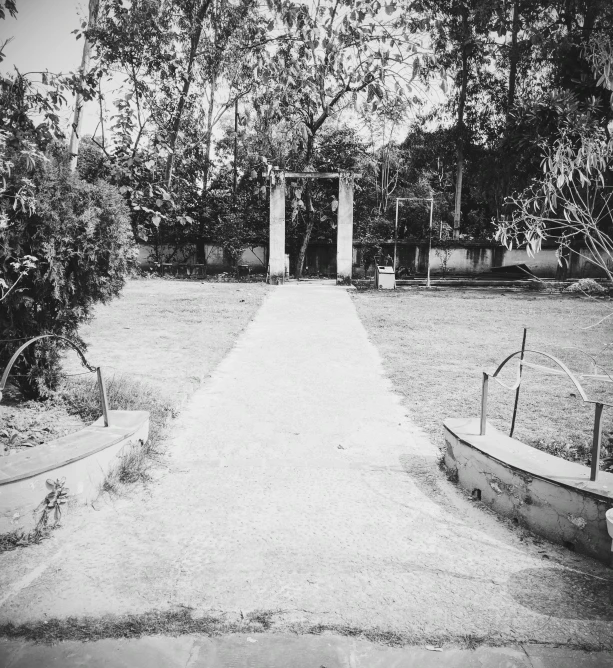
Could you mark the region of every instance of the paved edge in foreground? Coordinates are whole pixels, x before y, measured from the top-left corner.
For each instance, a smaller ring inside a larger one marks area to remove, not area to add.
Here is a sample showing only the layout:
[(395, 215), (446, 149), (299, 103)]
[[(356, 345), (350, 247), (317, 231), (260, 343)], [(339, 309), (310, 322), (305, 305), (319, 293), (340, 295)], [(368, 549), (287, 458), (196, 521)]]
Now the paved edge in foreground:
[(167, 668), (178, 666), (189, 668), (228, 668), (247, 665), (252, 668), (344, 668), (456, 668), (609, 668), (613, 663), (613, 652), (588, 652), (535, 645), (520, 645), (500, 648), (482, 647), (475, 649), (461, 649), (425, 647), (391, 648), (361, 640), (328, 634), (300, 636), (281, 634), (253, 635), (238, 634), (217, 638), (194, 636), (171, 637), (155, 636), (129, 640), (103, 640), (91, 643), (65, 642), (54, 645), (45, 645), (15, 641), (0, 640), (0, 665), (9, 668), (32, 668), (55, 665), (69, 668), (84, 666), (94, 668), (111, 665), (120, 668)]

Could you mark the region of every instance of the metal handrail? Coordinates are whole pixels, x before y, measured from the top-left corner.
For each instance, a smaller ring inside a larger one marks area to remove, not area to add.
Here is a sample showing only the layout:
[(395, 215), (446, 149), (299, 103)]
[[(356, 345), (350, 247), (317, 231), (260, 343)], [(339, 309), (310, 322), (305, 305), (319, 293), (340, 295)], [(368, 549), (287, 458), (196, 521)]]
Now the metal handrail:
[(591, 403), (595, 405), (595, 412), (591, 461), (590, 481), (596, 481), (598, 477), (602, 436), (602, 414), (604, 406), (613, 407), (612, 403), (594, 400), (589, 398), (576, 376), (562, 361), (550, 354), (535, 350), (524, 349), (513, 353), (503, 360), (493, 374), (483, 371), (480, 428), (480, 435), (485, 435), (486, 429), (488, 392), (489, 378), (495, 379), (498, 384), (510, 390), (517, 390), (522, 382), (521, 367), (526, 366), (539, 369), (539, 365), (533, 365), (521, 359), (518, 365), (517, 379), (514, 385), (510, 386), (502, 382), (497, 376), (507, 363), (516, 356), (530, 353), (544, 356), (559, 366), (562, 371), (540, 366), (541, 370), (547, 370), (557, 375), (565, 375), (569, 377), (580, 395), (584, 403)]
[(105, 427), (109, 427), (109, 410), (107, 393), (101, 368), (90, 365), (87, 360), (83, 351), (75, 342), (68, 338), (60, 335), (49, 334), (47, 335), (40, 335), (28, 340), (26, 343), (22, 344), (12, 356), (0, 379), (0, 402), (2, 399), (2, 394), (11, 371), (17, 359), (26, 348), (36, 341), (46, 338), (53, 338), (62, 340), (68, 344), (76, 351), (80, 358), (82, 365), (92, 372), (96, 372), (99, 388), (101, 405)]

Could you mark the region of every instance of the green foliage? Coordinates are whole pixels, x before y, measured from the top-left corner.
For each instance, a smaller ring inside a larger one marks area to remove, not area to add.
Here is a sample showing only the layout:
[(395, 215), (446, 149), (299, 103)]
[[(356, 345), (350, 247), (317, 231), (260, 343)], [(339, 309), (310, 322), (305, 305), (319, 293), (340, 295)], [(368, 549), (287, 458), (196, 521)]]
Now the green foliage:
[(564, 123), (560, 130), (560, 137), (550, 147), (545, 141), (541, 145), (543, 156), (542, 165), (543, 175), (517, 196), (510, 198), (513, 208), (512, 218), (499, 222), (495, 237), (508, 247), (526, 246), (530, 256), (539, 251), (544, 241), (549, 240), (557, 244), (559, 263), (566, 264), (571, 253), (581, 256), (613, 279), (613, 209), (611, 201), (610, 167), (613, 163), (613, 140), (586, 115), (580, 125), (576, 117), (573, 123)]
[[(425, 156), (423, 170), (435, 172), (437, 160), (444, 166), (452, 186), (458, 178), (453, 176), (461, 159), (463, 164), (461, 233), (470, 237), (490, 237), (493, 231), (490, 220), (511, 216), (514, 205), (505, 199), (511, 194), (525, 190), (534, 178), (540, 178), (543, 143), (550, 147), (561, 137), (562, 120), (587, 111), (596, 125), (604, 130), (613, 118), (611, 70), (605, 68), (612, 52), (610, 38), (613, 28), (613, 5), (607, 0), (594, 0), (588, 3), (561, 3), (555, 0), (501, 2), (485, 0), (426, 0), (414, 3), (414, 21), (427, 20), (438, 67), (445, 67), (447, 75), (439, 83), (449, 98), (422, 121), (431, 125), (426, 130), (418, 124), (411, 128), (406, 146), (418, 144), (426, 137), (426, 149), (436, 147), (437, 156)], [(424, 67), (421, 74), (434, 84), (438, 76), (436, 71)], [(449, 79), (456, 85), (450, 89), (446, 86)]]
[[(0, 268), (10, 284), (20, 283), (0, 302), (0, 339), (24, 339), (43, 333), (59, 334), (78, 340), (78, 326), (90, 316), (94, 303), (108, 301), (119, 293), (133, 257), (128, 211), (117, 189), (104, 182), (88, 183), (70, 174), (65, 154), (54, 152), (27, 177), (32, 189), (30, 210), (5, 210), (6, 219), (0, 230)], [(52, 340), (46, 340), (28, 348), (15, 366), (16, 381), (25, 396), (42, 396), (58, 385), (60, 344)], [(4, 364), (15, 345), (3, 344), (0, 350), (0, 364)], [(18, 260), (27, 256), (37, 259), (24, 275)], [(17, 183), (25, 172), (16, 169), (12, 176)]]
[(15, 0), (2, 0), (0, 3), (0, 20), (5, 19), (7, 12), (12, 18), (16, 17), (17, 9)]
[(273, 3), (277, 21), (273, 21), (269, 29), (279, 28), (284, 36), (276, 41), (272, 58), (259, 54), (255, 76), (266, 94), (254, 103), (260, 114), (272, 117), (291, 117), (296, 143), (303, 146), (309, 164), (309, 140), (336, 109), (349, 100), (354, 102), (361, 92), (374, 109), (389, 100), (398, 97), (413, 101), (415, 80), (422, 63), (431, 61), (431, 53), (422, 48), (420, 39), (412, 34), (418, 31), (407, 20), (411, 13), (411, 2), (390, 3), (383, 14), (383, 3), (358, 0), (350, 4), (325, 0), (314, 5), (288, 0), (277, 0)]
[[(111, 141), (95, 138), (105, 157), (104, 169), (112, 183), (117, 184), (130, 207), (135, 238), (153, 245), (155, 261), (170, 261), (178, 247), (194, 244), (202, 250), (204, 236), (217, 221), (215, 197), (209, 198), (208, 189), (212, 168), (211, 152), (213, 128), (252, 84), (252, 68), (249, 63), (264, 41), (264, 17), (251, 0), (213, 3), (208, 0), (183, 0), (165, 3), (125, 3), (120, 0), (112, 0), (103, 5), (96, 28), (86, 32), (95, 47), (99, 71), (108, 77), (119, 71), (125, 76), (123, 95), (114, 101)], [(229, 90), (229, 97), (220, 97), (223, 89)]]

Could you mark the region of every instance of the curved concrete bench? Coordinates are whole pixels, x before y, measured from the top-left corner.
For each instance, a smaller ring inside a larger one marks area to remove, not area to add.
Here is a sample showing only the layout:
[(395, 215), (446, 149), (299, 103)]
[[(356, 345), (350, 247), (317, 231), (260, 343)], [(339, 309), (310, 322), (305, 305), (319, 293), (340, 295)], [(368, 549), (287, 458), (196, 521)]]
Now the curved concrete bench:
[(487, 422), (486, 434), (480, 435), (480, 419), (453, 418), (445, 420), (444, 429), (446, 442), (445, 463), (449, 470), (457, 472), (459, 484), (497, 512), (517, 520), (523, 525), (548, 539), (612, 565), (612, 542), (607, 530), (605, 512), (613, 507), (613, 474), (600, 471), (597, 482), (590, 480), (590, 468), (548, 454), (503, 434)]
[(32, 513), (48, 493), (47, 480), (65, 477), (70, 499), (74, 499), (81, 503), (89, 503), (98, 496), (101, 484), (112, 466), (131, 444), (147, 440), (149, 429), (149, 413), (144, 411), (126, 411), (114, 410), (108, 412), (110, 426), (105, 426), (102, 417), (93, 424), (77, 432), (36, 447), (0, 459), (0, 534), (33, 523)]

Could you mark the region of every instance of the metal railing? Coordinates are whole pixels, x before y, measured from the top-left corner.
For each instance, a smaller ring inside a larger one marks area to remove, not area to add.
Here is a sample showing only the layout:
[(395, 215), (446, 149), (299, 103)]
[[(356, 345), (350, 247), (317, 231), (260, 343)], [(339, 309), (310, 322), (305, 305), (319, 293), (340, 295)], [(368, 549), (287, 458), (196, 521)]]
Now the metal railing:
[[(508, 390), (518, 390), (522, 381), (522, 370), (524, 366), (555, 375), (565, 375), (572, 381), (584, 403), (590, 403), (595, 405), (595, 411), (591, 457), (591, 464), (590, 481), (596, 481), (598, 477), (602, 437), (602, 415), (604, 406), (613, 407), (613, 404), (590, 399), (581, 385), (576, 375), (559, 359), (542, 351), (526, 349), (522, 347), (522, 349), (511, 354), (500, 364), (493, 374), (483, 372), (480, 427), (480, 435), (486, 434), (489, 379), (491, 378)], [(516, 382), (510, 386), (500, 380), (497, 376), (509, 361), (518, 355), (521, 356), (519, 362)], [(528, 362), (523, 358), (526, 353), (534, 354), (543, 356), (555, 363), (560, 369), (535, 364)], [(607, 377), (596, 374), (580, 374), (579, 376), (611, 381)]]
[(25, 349), (36, 341), (47, 338), (59, 339), (65, 342), (69, 345), (76, 351), (80, 358), (82, 365), (91, 372), (96, 372), (99, 390), (102, 413), (105, 428), (109, 426), (109, 409), (107, 393), (101, 368), (90, 365), (85, 357), (84, 353), (78, 345), (68, 338), (60, 335), (41, 335), (28, 340), (18, 348), (9, 361), (0, 380), (0, 401), (11, 371), (18, 358)]

